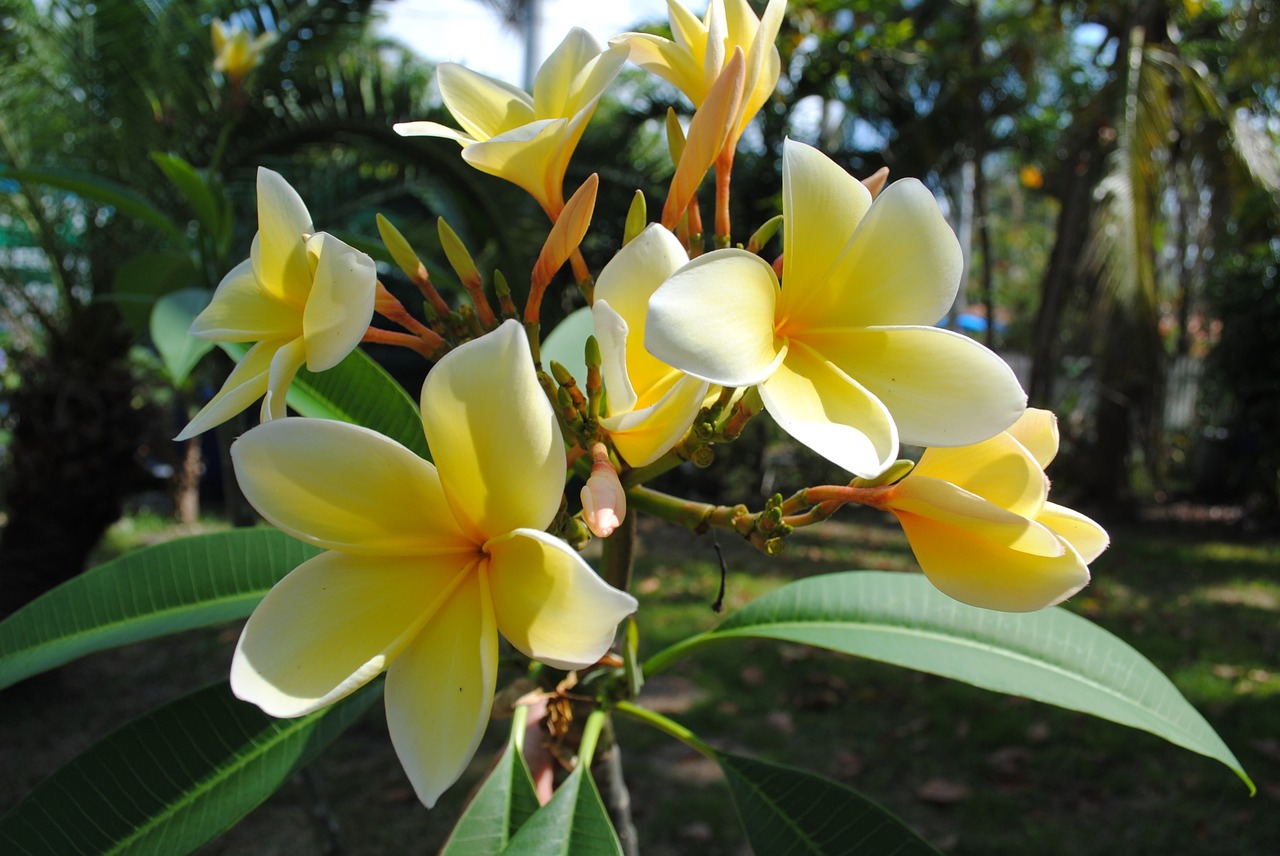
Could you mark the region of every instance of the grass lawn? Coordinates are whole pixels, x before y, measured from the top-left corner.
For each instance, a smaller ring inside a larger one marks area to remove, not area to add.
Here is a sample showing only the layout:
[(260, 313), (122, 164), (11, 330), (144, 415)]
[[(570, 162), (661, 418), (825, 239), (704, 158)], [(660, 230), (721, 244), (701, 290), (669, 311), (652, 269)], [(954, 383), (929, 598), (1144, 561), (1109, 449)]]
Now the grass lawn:
[[(1069, 604), (1152, 658), (1219, 732), (1260, 787), (1253, 799), (1229, 769), (1149, 735), (1061, 710), (850, 657), (766, 641), (706, 647), (647, 685), (643, 699), (718, 747), (810, 769), (856, 788), (895, 812), (942, 850), (957, 854), (1280, 854), (1280, 543), (1166, 526), (1113, 531), (1114, 546), (1095, 563), (1093, 584)], [(375, 709), (316, 762), (205, 853), (392, 855), (435, 851), (469, 791), (493, 758), (482, 748), (469, 775), (432, 813), (419, 807), (392, 754), (381, 712)], [(112, 728), (165, 699), (225, 676), (238, 624), (107, 652), (67, 666), (55, 676), (0, 694), (0, 812), (34, 783)], [(619, 719), (623, 756), (644, 854), (739, 854), (747, 852), (717, 767), (642, 724)], [(864, 568), (911, 570), (914, 564), (897, 527), (865, 511), (796, 534), (781, 557), (768, 559), (727, 534), (719, 536), (728, 567), (726, 606), (731, 609), (797, 576)], [(721, 576), (711, 537), (645, 526), (636, 571), (643, 654), (710, 625)], [(112, 550), (165, 534), (154, 521), (134, 521), (115, 533)], [(505, 723), (495, 722), (488, 739), (495, 748), (505, 736)]]

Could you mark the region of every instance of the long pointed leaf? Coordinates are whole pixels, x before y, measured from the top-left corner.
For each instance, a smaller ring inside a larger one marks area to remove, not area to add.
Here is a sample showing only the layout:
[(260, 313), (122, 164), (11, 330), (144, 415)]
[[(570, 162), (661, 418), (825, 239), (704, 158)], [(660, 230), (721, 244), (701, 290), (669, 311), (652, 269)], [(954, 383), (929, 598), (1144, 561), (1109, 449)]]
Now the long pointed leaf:
[(514, 856), (622, 856), (621, 846), (592, 778), (586, 772), (583, 765), (579, 765), (560, 786), (550, 801), (531, 816), (512, 838), (504, 853)]
[(140, 549), (83, 573), (23, 607), (0, 624), (0, 688), (95, 651), (247, 616), (271, 587), (292, 568), (321, 551), (273, 529), (256, 528), (193, 536)]
[(712, 630), (660, 652), (647, 663), (647, 672), (656, 672), (689, 651), (713, 641), (743, 637), (764, 637), (818, 646), (960, 680), (980, 687), (1050, 703), (1150, 732), (1173, 743), (1219, 761), (1233, 769), (1254, 792), (1255, 787), (1230, 749), (1162, 672), (1127, 643), (1085, 619), (1058, 607), (1025, 614), (988, 611), (960, 603), (936, 591), (923, 576), (869, 571), (827, 575), (799, 580), (756, 600)]
[(511, 838), (538, 809), (539, 805), (530, 774), (520, 751), (512, 740), (508, 743), (499, 761), (475, 795), (459, 820), (441, 852), (441, 856), (497, 856), (506, 848)]
[(225, 684), (208, 687), (155, 710), (117, 730), (52, 775), (0, 820), (0, 852), (55, 856), (99, 854), (186, 854), (215, 838), (270, 795), (370, 707), (380, 694), (382, 681), (377, 681), (322, 711), (295, 719), (277, 720), (234, 698)]
[(754, 852), (774, 856), (809, 854), (816, 856), (937, 856), (938, 852), (893, 815), (850, 788), (807, 771), (717, 751), (715, 757), (724, 772), (741, 821)]

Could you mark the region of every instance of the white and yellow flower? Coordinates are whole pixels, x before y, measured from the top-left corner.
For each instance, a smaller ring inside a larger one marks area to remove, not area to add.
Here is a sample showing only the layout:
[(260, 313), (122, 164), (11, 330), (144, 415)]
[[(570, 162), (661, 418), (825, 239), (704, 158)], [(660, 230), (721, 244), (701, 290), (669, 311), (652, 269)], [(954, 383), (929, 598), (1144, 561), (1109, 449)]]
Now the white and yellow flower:
[(702, 105), (737, 48), (743, 51), (746, 64), (743, 92), (734, 129), (730, 132), (727, 147), (734, 147), (746, 126), (773, 93), (780, 75), (780, 56), (775, 44), (786, 6), (785, 0), (770, 0), (762, 17), (757, 17), (746, 0), (711, 0), (701, 21), (677, 0), (668, 0), (669, 21), (675, 41), (647, 33), (626, 33), (611, 39), (611, 44), (629, 46), (631, 62), (672, 83), (686, 95), (696, 108)]
[(424, 428), (436, 465), (374, 431), (342, 422), (295, 418), (266, 423), (249, 431), (231, 447), (236, 474), (247, 499), (277, 528), (328, 551), (300, 565), (271, 590), (249, 619), (234, 654), (231, 689), (275, 717), (296, 717), (332, 704), (386, 670), (385, 704), (393, 745), (419, 798), (430, 807), (464, 770), (486, 729), (495, 692), (499, 633), (520, 651), (545, 663), (568, 670), (592, 664), (610, 647), (618, 622), (637, 608), (634, 598), (605, 584), (573, 549), (544, 531), (560, 509), (566, 470), (564, 443), (554, 415), (536, 379), (524, 330), (511, 319), (492, 333), (452, 350), (429, 373), (420, 397)]
[(255, 342), (229, 375), (222, 388), (175, 439), (189, 438), (222, 423), (263, 397), (262, 421), (285, 416), (287, 388), (301, 366), (317, 372), (334, 367), (359, 344), (370, 324), (375, 303), (376, 265), (370, 257), (326, 233), (315, 233), (309, 213), (295, 190), (278, 173), (259, 167), (257, 185), (259, 230), (251, 246), (250, 258), (233, 268), (220, 283), (209, 305), (194, 320), (189, 334), (212, 341), (232, 343)]
[(214, 19), (211, 26), (211, 38), (215, 57), (213, 65), (214, 70), (224, 75), (233, 85), (237, 85), (247, 74), (259, 64), (266, 49), (276, 41), (276, 34), (268, 32), (251, 39), (247, 30), (237, 26), (229, 26), (220, 19)]
[(461, 131), (428, 121), (395, 124), (396, 133), (407, 136), (433, 136), (453, 139), (463, 147), (463, 158), (474, 167), (517, 185), (531, 194), (554, 220), (564, 206), (563, 183), (567, 165), (605, 88), (616, 76), (626, 58), (627, 47), (619, 46), (603, 50), (590, 34), (575, 27), (538, 70), (531, 95), (515, 87), (453, 63), (441, 63), (437, 68), (437, 81), (446, 106), (462, 127)]
[(879, 496), (869, 504), (892, 512), (898, 518), (924, 573), (938, 589), (958, 600), (981, 607), (1009, 611), (1031, 611), (1061, 602), (1081, 589), (1090, 579), (1088, 566), (1110, 543), (1106, 532), (1094, 521), (1068, 508), (1047, 501), (1049, 483), (1043, 471), (1059, 449), (1055, 415), (1045, 410), (1030, 409), (1007, 431), (981, 443), (961, 448), (928, 448), (915, 468), (897, 484), (873, 491)]
[(892, 183), (873, 201), (867, 188), (814, 148), (787, 140), (783, 160), (784, 257), (781, 285), (770, 263), (738, 248), (713, 251), (683, 266), (652, 295), (646, 329), (646, 346), (658, 359), (713, 384), (737, 387), (757, 386), (765, 407), (783, 429), (819, 454), (860, 477), (875, 477), (894, 461), (900, 442), (924, 446), (962, 446), (989, 438), (1012, 424), (1023, 413), (1026, 397), (1010, 367), (994, 353), (965, 336), (931, 326), (950, 309), (963, 264), (959, 245), (929, 191), (914, 179)]
[(647, 312), (650, 296), (669, 277), (689, 261), (679, 240), (662, 226), (654, 223), (625, 245), (603, 269), (596, 283), (592, 310), (596, 337), (601, 348), (601, 371), (607, 393), (607, 412), (600, 421), (619, 453), (633, 468), (648, 465), (670, 449), (686, 432), (701, 407), (710, 386), (705, 381), (687, 375), (654, 357), (644, 347)]

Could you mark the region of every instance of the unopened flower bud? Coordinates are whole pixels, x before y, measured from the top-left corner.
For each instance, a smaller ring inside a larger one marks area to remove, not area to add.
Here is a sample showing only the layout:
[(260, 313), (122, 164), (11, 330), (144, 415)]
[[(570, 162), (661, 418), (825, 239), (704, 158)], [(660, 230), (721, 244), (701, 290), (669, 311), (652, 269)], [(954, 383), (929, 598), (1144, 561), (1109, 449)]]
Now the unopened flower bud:
[(590, 475), (581, 492), (584, 520), (595, 535), (602, 538), (609, 537), (621, 524), (626, 514), (626, 496), (616, 471), (609, 459), (607, 450), (603, 444), (597, 442), (592, 448), (593, 463)]

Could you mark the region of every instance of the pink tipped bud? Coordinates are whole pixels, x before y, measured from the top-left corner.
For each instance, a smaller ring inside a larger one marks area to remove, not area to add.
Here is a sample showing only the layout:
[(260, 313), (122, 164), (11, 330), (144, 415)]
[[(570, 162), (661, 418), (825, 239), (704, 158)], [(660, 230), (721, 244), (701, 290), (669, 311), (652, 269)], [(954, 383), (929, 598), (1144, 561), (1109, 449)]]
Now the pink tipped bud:
[(607, 450), (603, 444), (597, 443), (592, 448), (593, 466), (589, 477), (581, 492), (584, 519), (590, 531), (598, 537), (607, 538), (620, 526), (626, 514), (626, 496), (616, 471), (609, 460)]

